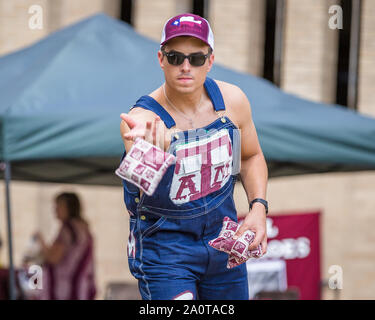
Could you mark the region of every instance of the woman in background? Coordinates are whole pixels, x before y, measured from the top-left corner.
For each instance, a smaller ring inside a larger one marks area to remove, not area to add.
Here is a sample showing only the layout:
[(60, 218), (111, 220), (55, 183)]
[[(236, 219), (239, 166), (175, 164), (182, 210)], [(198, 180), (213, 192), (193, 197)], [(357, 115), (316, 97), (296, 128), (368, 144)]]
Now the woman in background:
[(94, 247), (93, 238), (90, 232), (88, 224), (81, 216), (81, 206), (78, 196), (74, 193), (61, 193), (55, 199), (55, 210), (57, 219), (61, 222), (61, 226), (58, 235), (52, 245), (48, 246), (40, 233), (36, 233), (36, 238), (41, 247), (41, 252), (43, 259), (43, 279), (40, 299), (55, 300), (91, 300), (95, 298), (96, 290), (94, 276)]

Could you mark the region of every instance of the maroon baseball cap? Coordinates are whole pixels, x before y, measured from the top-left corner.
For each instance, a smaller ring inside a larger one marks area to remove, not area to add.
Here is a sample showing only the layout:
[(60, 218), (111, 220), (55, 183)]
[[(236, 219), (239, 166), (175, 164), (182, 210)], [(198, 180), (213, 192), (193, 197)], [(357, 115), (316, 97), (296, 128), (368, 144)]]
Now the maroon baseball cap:
[(197, 38), (201, 40), (210, 46), (213, 51), (214, 47), (214, 38), (212, 30), (207, 20), (197, 15), (186, 13), (170, 18), (165, 24), (162, 33), (161, 42), (161, 46), (171, 39), (180, 36), (191, 36)]

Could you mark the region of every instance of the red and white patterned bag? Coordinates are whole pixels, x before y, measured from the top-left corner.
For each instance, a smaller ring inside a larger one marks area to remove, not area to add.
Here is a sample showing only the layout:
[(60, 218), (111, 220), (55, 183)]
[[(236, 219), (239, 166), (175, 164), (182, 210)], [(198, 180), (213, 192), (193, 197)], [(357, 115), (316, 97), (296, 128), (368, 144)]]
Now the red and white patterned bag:
[(140, 138), (137, 138), (127, 154), (124, 158), (119, 167), (115, 172), (119, 177), (126, 180), (140, 188), (149, 196), (153, 194), (169, 166), (175, 162), (175, 156), (162, 150), (154, 145)]
[(227, 268), (232, 268), (241, 264), (246, 261), (250, 258), (258, 258), (262, 256), (262, 250), (260, 245), (254, 250), (249, 250), (250, 244), (254, 241), (255, 235), (252, 231), (248, 230), (243, 233), (237, 240), (233, 239), (234, 234), (236, 233), (239, 228), (239, 224), (232, 220), (228, 217), (223, 218), (223, 226), (220, 233), (218, 237), (209, 241), (209, 245), (214, 248), (220, 251), (226, 252), (229, 256), (228, 261)]

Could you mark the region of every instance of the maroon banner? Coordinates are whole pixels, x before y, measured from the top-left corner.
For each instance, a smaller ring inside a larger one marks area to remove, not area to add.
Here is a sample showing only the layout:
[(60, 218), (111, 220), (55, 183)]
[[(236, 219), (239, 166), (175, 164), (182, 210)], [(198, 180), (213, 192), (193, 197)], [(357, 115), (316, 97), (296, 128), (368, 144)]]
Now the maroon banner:
[(273, 291), (295, 290), (298, 294), (298, 298), (303, 300), (320, 299), (320, 241), (319, 222), (320, 212), (307, 212), (309, 213), (273, 215), (270, 214), (267, 218), (268, 249), (266, 255), (260, 259), (250, 259), (247, 263), (247, 267), (249, 275), (249, 287), (252, 298), (257, 292), (264, 291)]

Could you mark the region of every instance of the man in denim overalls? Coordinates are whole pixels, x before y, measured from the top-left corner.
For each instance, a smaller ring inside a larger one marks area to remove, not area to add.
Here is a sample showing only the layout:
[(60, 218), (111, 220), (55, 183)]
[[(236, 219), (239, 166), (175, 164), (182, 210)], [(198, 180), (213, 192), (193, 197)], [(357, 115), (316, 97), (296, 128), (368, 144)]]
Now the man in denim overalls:
[(249, 229), (256, 233), (256, 238), (249, 249), (255, 249), (260, 243), (264, 254), (267, 248), (266, 225), (266, 188), (268, 175), (267, 168), (252, 119), (250, 105), (245, 94), (237, 86), (221, 81), (210, 79), (207, 75), (214, 62), (214, 38), (208, 22), (197, 15), (183, 14), (169, 19), (164, 26), (158, 59), (165, 76), (165, 83), (153, 92), (140, 98), (127, 114), (121, 114), (121, 132), (125, 147), (124, 157), (136, 137), (140, 137), (176, 156), (176, 163), (169, 167), (153, 195), (149, 196), (127, 181), (123, 180), (125, 204), (130, 215), (130, 232), (128, 244), (128, 260), (131, 273), (138, 281), (142, 299), (249, 299), (246, 263), (230, 269), (226, 268), (228, 255), (210, 247), (207, 242), (219, 235), (225, 215), (237, 222), (237, 214), (233, 198), (234, 184), (239, 173), (249, 201), (258, 198), (261, 202), (255, 202), (235, 237)]

